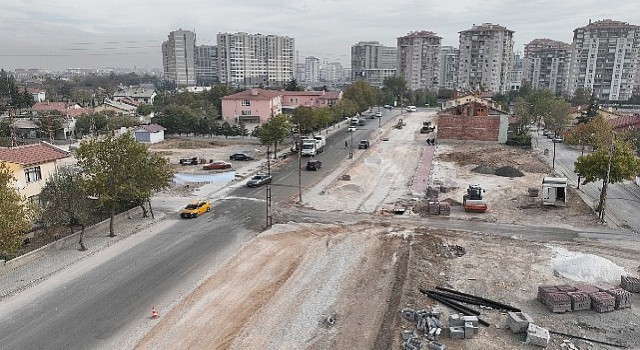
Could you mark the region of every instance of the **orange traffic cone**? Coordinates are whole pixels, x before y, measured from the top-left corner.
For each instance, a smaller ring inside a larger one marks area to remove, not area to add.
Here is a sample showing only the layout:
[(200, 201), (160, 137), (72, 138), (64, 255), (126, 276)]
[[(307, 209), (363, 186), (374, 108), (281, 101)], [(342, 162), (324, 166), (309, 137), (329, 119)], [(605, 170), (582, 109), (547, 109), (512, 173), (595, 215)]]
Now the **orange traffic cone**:
[(159, 315), (154, 306), (153, 307), (152, 305), (151, 316), (153, 319), (157, 319), (159, 316)]

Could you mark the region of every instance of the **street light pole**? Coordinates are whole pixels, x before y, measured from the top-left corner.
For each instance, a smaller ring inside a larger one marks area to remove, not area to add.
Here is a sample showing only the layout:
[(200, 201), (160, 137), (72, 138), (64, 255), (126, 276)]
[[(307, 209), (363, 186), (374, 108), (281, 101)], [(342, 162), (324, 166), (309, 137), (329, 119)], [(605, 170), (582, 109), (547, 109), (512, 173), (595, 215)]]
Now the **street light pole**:
[[(266, 222), (265, 224), (266, 228), (270, 228), (272, 225), (272, 214), (271, 216), (272, 208), (272, 202), (271, 183), (267, 182), (265, 187), (266, 189)], [(267, 173), (270, 177), (271, 174), (270, 169), (270, 148), (267, 144)]]
[(353, 157), (353, 135), (354, 131), (350, 132), (350, 144), (349, 159), (352, 159)]
[[(583, 145), (582, 140), (579, 140), (579, 141), (581, 145), (581, 157), (584, 156), (584, 143)], [(577, 182), (577, 189), (580, 189), (581, 176), (580, 174), (576, 174), (578, 175)]]
[(605, 213), (607, 194), (608, 184), (610, 180), (610, 176), (612, 160), (614, 149), (615, 135), (612, 129), (611, 144), (609, 148), (609, 154), (607, 166), (607, 171), (606, 176), (603, 182), (601, 197), (602, 206), (600, 212), (601, 223), (604, 224), (605, 222)]

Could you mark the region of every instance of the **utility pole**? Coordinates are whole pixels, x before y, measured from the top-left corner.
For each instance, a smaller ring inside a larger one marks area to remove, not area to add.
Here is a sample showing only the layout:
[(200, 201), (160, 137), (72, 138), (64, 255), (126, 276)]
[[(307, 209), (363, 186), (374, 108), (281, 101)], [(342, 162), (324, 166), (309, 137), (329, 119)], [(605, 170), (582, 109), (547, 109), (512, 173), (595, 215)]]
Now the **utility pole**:
[[(581, 157), (584, 156), (584, 144), (581, 139), (580, 141), (579, 139), (579, 143), (581, 144)], [(578, 175), (577, 182), (577, 189), (580, 189), (581, 176), (580, 174), (576, 174)]]
[(349, 159), (352, 159), (353, 157), (353, 135), (354, 131), (353, 131), (351, 132), (350, 133), (350, 146), (349, 155)]
[(11, 142), (11, 147), (16, 147), (17, 145), (17, 139), (16, 135), (14, 118), (13, 112), (13, 108), (10, 107), (8, 110), (9, 114), (9, 123)]
[[(265, 187), (266, 191), (266, 228), (270, 228), (272, 225), (272, 199), (271, 186), (271, 182), (267, 182)], [(270, 166), (270, 148), (268, 144), (267, 149), (267, 174), (271, 177)]]
[[(303, 138), (299, 137), (297, 142), (298, 144), (298, 189), (299, 199), (298, 203), (301, 204), (302, 202), (302, 187), (301, 183), (302, 171), (302, 158), (301, 151), (302, 143), (302, 139)], [(298, 130), (301, 130), (299, 124), (298, 126)]]

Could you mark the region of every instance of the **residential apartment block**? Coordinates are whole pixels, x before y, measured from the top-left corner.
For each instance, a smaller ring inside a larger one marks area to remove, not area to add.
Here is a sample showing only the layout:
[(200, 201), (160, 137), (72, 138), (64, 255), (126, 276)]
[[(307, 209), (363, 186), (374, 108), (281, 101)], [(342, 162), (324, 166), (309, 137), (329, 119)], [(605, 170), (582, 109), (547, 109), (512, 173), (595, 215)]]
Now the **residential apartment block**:
[(615, 101), (628, 100), (632, 94), (638, 72), (638, 47), (640, 43), (640, 27), (623, 22), (606, 19), (590, 23), (586, 26), (574, 30), (569, 82), (567, 90), (568, 95), (573, 95), (577, 88), (589, 88), (600, 101)]
[(351, 74), (352, 80), (363, 80), (376, 87), (381, 87), (384, 79), (395, 75), (397, 70), (397, 49), (392, 47), (386, 47), (376, 41), (368, 41), (366, 42), (359, 42), (351, 47)]
[(438, 81), (440, 89), (441, 88), (453, 90), (457, 88), (458, 84), (459, 56), (459, 49), (451, 46), (443, 46), (440, 48), (439, 71), (439, 77)]
[(412, 90), (424, 89), (433, 91), (438, 89), (439, 83), (439, 65), (441, 40), (442, 38), (429, 31), (415, 31), (409, 33), (405, 36), (397, 38), (398, 75), (404, 78), (407, 83), (407, 87)]
[(305, 79), (304, 81), (308, 83), (314, 83), (319, 81), (320, 59), (311, 56), (305, 58), (304, 69), (305, 74), (304, 75)]
[(241, 33), (221, 33), (217, 35), (217, 41), (220, 72), (220, 82), (236, 87), (245, 87), (260, 86), (277, 88), (281, 87), (294, 77), (294, 67), (295, 39), (287, 37), (271, 35)]
[(523, 59), (519, 51), (518, 53), (514, 53), (512, 63), (510, 83), (510, 90), (519, 90), (522, 84), (523, 76)]
[(523, 61), (523, 80), (530, 82), (532, 89), (546, 89), (558, 94), (564, 93), (567, 87), (569, 76), (569, 68), (571, 60), (571, 45), (563, 42), (549, 39), (535, 39), (525, 45), (525, 55)]
[(219, 76), (218, 53), (217, 47), (212, 45), (197, 45), (195, 53), (195, 69), (196, 81), (198, 86), (211, 86), (217, 84), (219, 81)]
[(499, 25), (488, 23), (480, 25), (475, 25), (470, 29), (459, 32), (459, 48), (460, 52), (458, 80), (458, 87), (467, 90), (477, 90), (490, 91), (496, 93), (508, 91), (510, 87), (513, 50), (513, 31)]
[(163, 42), (162, 47), (164, 75), (165, 79), (171, 81), (177, 85), (182, 87), (187, 86), (196, 86), (195, 61), (195, 47), (196, 35), (193, 31), (179, 29), (179, 30), (170, 32), (167, 41)]
[(324, 62), (320, 67), (320, 81), (327, 82), (342, 82), (346, 80), (347, 75), (341, 63), (337, 62)]

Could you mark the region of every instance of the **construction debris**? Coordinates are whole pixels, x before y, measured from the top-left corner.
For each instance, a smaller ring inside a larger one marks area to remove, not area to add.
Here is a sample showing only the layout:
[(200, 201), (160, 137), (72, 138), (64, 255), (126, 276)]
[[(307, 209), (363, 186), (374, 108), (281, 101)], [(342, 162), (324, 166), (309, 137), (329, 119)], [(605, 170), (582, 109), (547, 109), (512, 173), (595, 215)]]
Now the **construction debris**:
[(527, 331), (529, 324), (533, 323), (533, 319), (527, 314), (522, 312), (507, 312), (507, 318), (506, 323), (510, 330), (515, 334), (523, 333)]
[(436, 342), (441, 334), (443, 326), (439, 318), (441, 313), (440, 308), (432, 308), (430, 311), (424, 310), (415, 311), (409, 308), (405, 308), (400, 311), (402, 317), (416, 325), (416, 330), (422, 334), (427, 340), (423, 342), (415, 331), (411, 330), (403, 330), (402, 334), (403, 344), (403, 350), (418, 350), (422, 349), (424, 345), (428, 345), (430, 349), (439, 350), (443, 350), (446, 348), (443, 344)]
[(525, 342), (527, 344), (537, 345), (538, 346), (545, 347), (548, 345), (550, 338), (550, 334), (548, 330), (544, 328), (538, 326), (530, 322), (527, 329), (527, 336)]

